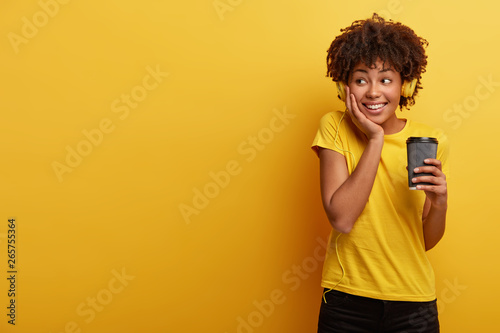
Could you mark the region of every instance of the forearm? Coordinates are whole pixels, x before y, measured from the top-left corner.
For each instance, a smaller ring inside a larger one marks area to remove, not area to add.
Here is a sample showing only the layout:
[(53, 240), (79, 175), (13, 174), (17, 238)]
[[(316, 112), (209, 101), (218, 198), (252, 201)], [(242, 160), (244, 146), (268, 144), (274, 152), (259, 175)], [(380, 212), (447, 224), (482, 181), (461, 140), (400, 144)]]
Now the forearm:
[(423, 231), (426, 251), (431, 249), (440, 241), (444, 234), (446, 221), (447, 205), (444, 205), (440, 207), (431, 206), (428, 214), (423, 221)]
[(377, 171), (383, 146), (383, 135), (382, 137), (371, 139), (365, 149), (355, 169), (352, 173), (324, 204), (326, 212), (331, 224), (335, 229), (344, 233), (350, 232), (365, 206), (371, 192)]

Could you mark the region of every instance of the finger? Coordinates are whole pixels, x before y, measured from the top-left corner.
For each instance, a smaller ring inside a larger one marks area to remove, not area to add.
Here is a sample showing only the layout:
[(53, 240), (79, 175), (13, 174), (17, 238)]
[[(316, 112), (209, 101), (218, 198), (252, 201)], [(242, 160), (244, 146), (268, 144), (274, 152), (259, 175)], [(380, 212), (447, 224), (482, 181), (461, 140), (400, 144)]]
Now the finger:
[(437, 177), (441, 177), (446, 179), (446, 177), (444, 173), (443, 173), (441, 169), (435, 166), (421, 166), (419, 167), (418, 167), (413, 170), (415, 174), (424, 173), (428, 173), (433, 175)]
[(350, 110), (355, 119), (358, 123), (359, 124), (363, 124), (366, 119), (367, 119), (365, 115), (360, 111), (357, 105), (357, 102), (355, 97), (354, 94), (351, 94), (350, 96), (351, 102), (351, 106)]
[(351, 107), (350, 90), (348, 86), (346, 85), (345, 87), (346, 91), (346, 95), (345, 102), (347, 109), (350, 110), (351, 108)]
[(422, 190), (426, 192), (436, 192), (436, 186), (432, 185), (418, 185), (416, 186), (417, 190)]
[(355, 113), (355, 116), (358, 117), (359, 117), (360, 112), (361, 113), (358, 107), (356, 97), (355, 98), (354, 94), (350, 94), (349, 96), (351, 107), (352, 108), (350, 108), (353, 113)]
[(417, 190), (422, 190), (426, 192), (431, 192), (440, 195), (440, 194), (442, 195), (446, 194), (446, 186), (427, 185), (418, 185), (416, 186)]
[(446, 180), (442, 178), (433, 176), (419, 176), (421, 177), (416, 177), (412, 178), (412, 182), (417, 184), (420, 183), (430, 183), (436, 185), (441, 185), (446, 184)]
[(442, 170), (442, 164), (440, 160), (431, 158), (428, 158), (424, 160), (424, 163), (436, 166), (438, 168), (441, 170)]

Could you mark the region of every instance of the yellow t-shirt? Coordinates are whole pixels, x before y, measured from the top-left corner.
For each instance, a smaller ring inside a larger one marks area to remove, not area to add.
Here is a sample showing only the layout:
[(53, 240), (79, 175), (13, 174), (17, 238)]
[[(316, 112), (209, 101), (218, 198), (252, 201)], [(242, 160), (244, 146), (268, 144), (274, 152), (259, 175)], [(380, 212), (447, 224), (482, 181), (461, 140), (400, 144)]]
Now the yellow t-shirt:
[[(321, 287), (332, 288), (341, 280), (335, 289), (346, 293), (378, 299), (402, 301), (430, 301), (436, 299), (434, 273), (426, 254), (423, 235), (422, 215), (425, 198), (425, 192), (408, 188), (406, 141), (407, 137), (434, 137), (438, 139), (437, 159), (441, 160), (444, 174), (448, 175), (448, 141), (442, 132), (426, 125), (406, 120), (405, 127), (398, 133), (386, 135), (377, 174), (367, 204), (349, 234), (341, 234), (337, 242), (338, 254), (335, 248), (338, 232), (333, 229), (330, 236), (329, 249), (324, 263)], [(317, 152), (318, 146), (336, 151), (345, 155), (350, 175), (359, 160), (367, 144), (367, 139), (354, 125), (348, 115), (344, 117), (337, 132), (338, 125), (343, 113), (339, 111), (329, 113), (322, 117), (319, 129), (311, 147)], [(339, 259), (345, 270), (345, 275), (341, 281), (342, 273)], [(337, 133), (337, 144), (333, 143)]]

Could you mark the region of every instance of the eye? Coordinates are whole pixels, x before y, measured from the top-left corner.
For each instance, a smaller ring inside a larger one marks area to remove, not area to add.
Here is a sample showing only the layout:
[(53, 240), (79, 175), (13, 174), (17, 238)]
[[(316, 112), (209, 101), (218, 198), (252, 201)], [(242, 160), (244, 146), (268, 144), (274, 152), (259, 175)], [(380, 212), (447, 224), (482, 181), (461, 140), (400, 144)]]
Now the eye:
[(356, 84), (362, 84), (366, 83), (366, 80), (365, 80), (361, 78), (359, 79), (357, 79), (355, 80)]
[(387, 84), (391, 83), (393, 81), (387, 78), (384, 79), (382, 79), (382, 83)]

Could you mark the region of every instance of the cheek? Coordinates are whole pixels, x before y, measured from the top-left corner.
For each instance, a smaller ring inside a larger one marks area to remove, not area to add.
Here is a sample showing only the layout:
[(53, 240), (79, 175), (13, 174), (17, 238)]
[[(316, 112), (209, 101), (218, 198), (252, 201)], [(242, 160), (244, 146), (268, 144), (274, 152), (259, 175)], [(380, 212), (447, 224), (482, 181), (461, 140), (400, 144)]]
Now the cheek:
[(389, 97), (392, 102), (399, 103), (400, 98), (401, 94), (400, 93), (400, 89), (391, 89), (391, 90), (387, 92), (387, 96)]
[(352, 95), (353, 94), (358, 102), (358, 104), (361, 98), (362, 98), (364, 93), (360, 87), (350, 87), (350, 91)]

